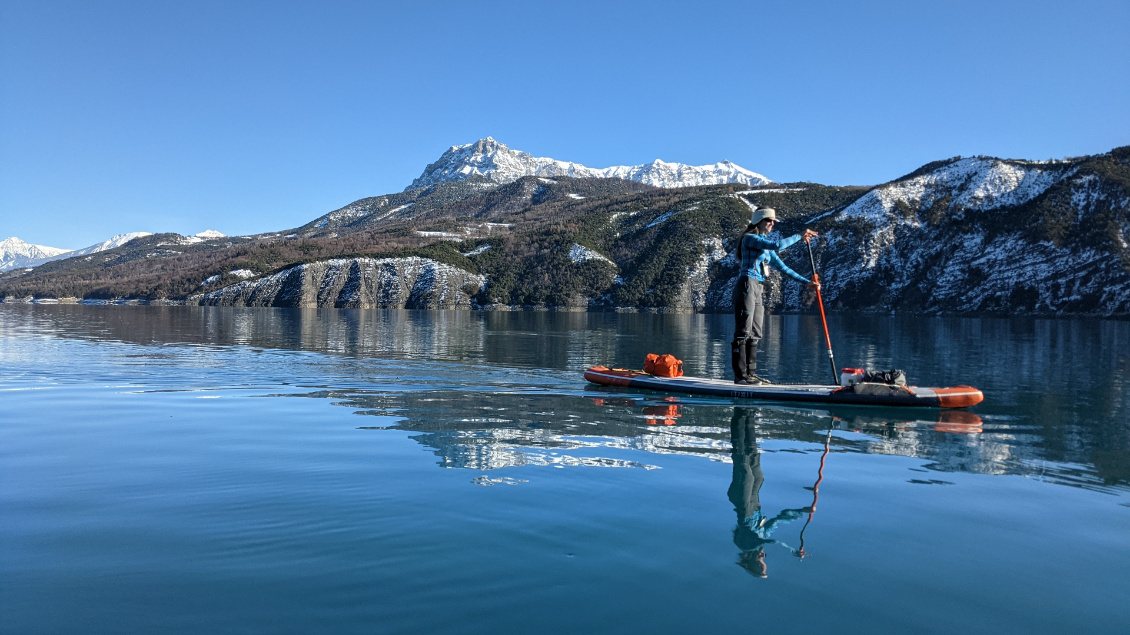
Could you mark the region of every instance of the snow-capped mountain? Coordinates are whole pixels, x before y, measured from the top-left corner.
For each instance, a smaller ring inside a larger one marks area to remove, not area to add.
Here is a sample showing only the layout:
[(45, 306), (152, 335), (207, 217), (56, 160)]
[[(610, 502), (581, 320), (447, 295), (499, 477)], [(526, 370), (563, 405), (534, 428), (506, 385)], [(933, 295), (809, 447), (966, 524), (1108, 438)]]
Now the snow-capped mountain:
[(4, 271), (24, 267), (33, 267), (39, 264), (61, 257), (65, 254), (70, 252), (70, 250), (37, 245), (28, 243), (16, 237), (10, 237), (0, 242), (0, 271)]
[(524, 176), (591, 178), (616, 178), (635, 181), (658, 187), (671, 188), (724, 183), (739, 183), (754, 186), (772, 183), (768, 178), (727, 161), (711, 165), (693, 166), (656, 160), (652, 163), (634, 166), (616, 166), (598, 169), (571, 162), (533, 156), (527, 153), (514, 150), (490, 137), (470, 144), (451, 147), (435, 162), (427, 166), (424, 171), (405, 191), (430, 186), (437, 183), (459, 181), (478, 175), (484, 176), (497, 183), (510, 183)]
[(105, 241), (77, 250), (70, 250), (29, 244), (16, 237), (12, 237), (0, 242), (0, 271), (5, 271), (13, 269), (34, 267), (51, 261), (74, 257), (87, 255), (119, 247), (136, 238), (151, 235), (151, 232), (132, 232), (116, 235)]

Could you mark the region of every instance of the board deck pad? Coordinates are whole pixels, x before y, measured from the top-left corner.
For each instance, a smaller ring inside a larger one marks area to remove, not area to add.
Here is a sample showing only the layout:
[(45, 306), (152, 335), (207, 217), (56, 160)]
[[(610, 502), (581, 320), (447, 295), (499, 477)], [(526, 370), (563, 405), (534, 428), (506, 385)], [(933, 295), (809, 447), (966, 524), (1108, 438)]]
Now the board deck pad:
[(913, 386), (892, 386), (885, 384), (866, 384), (858, 390), (837, 385), (803, 384), (779, 384), (743, 385), (727, 380), (684, 376), (678, 377), (661, 377), (635, 370), (593, 366), (584, 372), (585, 379), (596, 384), (628, 387), (677, 393), (763, 400), (868, 405), (935, 407), (940, 408), (961, 408), (975, 405), (983, 400), (983, 392), (967, 385), (945, 388), (928, 388)]

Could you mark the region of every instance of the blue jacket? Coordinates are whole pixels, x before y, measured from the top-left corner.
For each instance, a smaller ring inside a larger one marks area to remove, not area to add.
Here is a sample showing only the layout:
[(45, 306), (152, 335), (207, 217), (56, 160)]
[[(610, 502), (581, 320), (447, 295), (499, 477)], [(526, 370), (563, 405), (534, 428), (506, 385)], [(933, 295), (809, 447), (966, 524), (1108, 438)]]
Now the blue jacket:
[(765, 283), (769, 265), (800, 282), (807, 283), (811, 281), (791, 269), (782, 261), (777, 252), (781, 251), (801, 240), (802, 236), (798, 234), (778, 240), (772, 240), (765, 236), (753, 232), (743, 235), (741, 249), (742, 254), (739, 275), (745, 275)]

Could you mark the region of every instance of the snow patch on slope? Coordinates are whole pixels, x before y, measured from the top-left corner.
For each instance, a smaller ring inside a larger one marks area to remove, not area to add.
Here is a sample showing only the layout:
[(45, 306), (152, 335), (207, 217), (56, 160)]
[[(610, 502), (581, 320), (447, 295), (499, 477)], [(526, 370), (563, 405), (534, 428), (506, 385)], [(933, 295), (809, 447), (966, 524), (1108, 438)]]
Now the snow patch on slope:
[(596, 260), (605, 262), (615, 266), (615, 263), (606, 257), (593, 250), (576, 243), (571, 246), (568, 256), (573, 262), (579, 264), (591, 260)]
[(665, 222), (669, 220), (675, 215), (679, 213), (679, 210), (672, 210), (662, 214), (650, 223), (643, 228), (646, 229), (656, 226)]
[(874, 188), (839, 214), (840, 219), (855, 217), (877, 224), (893, 221), (903, 224), (919, 226), (918, 217), (897, 214), (895, 210), (900, 203), (916, 211), (928, 209), (946, 197), (951, 196), (950, 209), (984, 211), (1002, 207), (1020, 205), (1040, 195), (1050, 187), (1072, 174), (1075, 168), (1060, 163), (1032, 163), (1008, 162), (997, 159), (976, 157), (955, 161), (925, 174)]
[(493, 246), (489, 244), (485, 244), (478, 247), (468, 252), (462, 254), (463, 256), (468, 257), (482, 254), (489, 250)]
[(411, 202), (386, 210), (381, 210), (389, 201), (382, 196), (375, 204), (369, 199), (363, 199), (341, 209), (331, 212), (323, 217), (315, 224), (315, 228), (321, 229), (331, 224), (337, 226), (350, 224), (362, 218), (372, 216), (374, 221), (383, 220), (411, 207), (415, 203)]

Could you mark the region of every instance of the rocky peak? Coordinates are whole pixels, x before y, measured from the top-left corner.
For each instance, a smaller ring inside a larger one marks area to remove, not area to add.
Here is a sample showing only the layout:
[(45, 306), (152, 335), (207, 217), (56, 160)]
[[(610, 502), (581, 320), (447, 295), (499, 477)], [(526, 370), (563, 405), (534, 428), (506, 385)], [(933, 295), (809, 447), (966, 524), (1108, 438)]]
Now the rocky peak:
[(10, 237), (0, 242), (0, 271), (24, 267), (32, 267), (69, 252), (71, 250), (50, 247), (28, 243), (16, 237)]
[(590, 168), (580, 164), (543, 157), (534, 157), (528, 153), (514, 150), (492, 138), (488, 137), (466, 145), (452, 146), (435, 162), (427, 166), (424, 171), (406, 190), (430, 186), (442, 182), (461, 181), (476, 175), (484, 176), (497, 183), (509, 183), (525, 176), (591, 178), (618, 178), (666, 188), (725, 183), (740, 183), (753, 186), (771, 183), (768, 178), (743, 168), (727, 160), (712, 165), (696, 166), (667, 162), (657, 159), (649, 164), (600, 168)]

